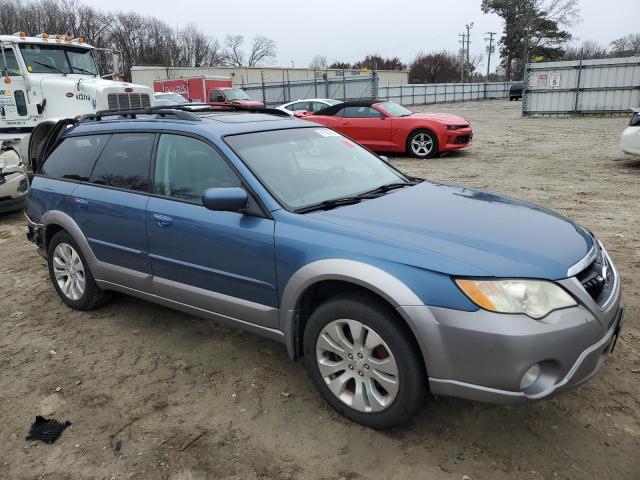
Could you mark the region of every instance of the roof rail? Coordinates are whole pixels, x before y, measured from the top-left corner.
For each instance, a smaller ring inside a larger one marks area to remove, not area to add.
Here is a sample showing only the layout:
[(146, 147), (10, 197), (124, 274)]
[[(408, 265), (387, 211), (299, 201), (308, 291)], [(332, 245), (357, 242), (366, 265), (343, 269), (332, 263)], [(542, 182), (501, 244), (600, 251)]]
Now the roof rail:
[(80, 119), (80, 122), (87, 121), (99, 121), (106, 117), (111, 117), (115, 116), (130, 119), (136, 119), (138, 115), (157, 115), (161, 117), (173, 116), (180, 120), (201, 121), (199, 117), (193, 113), (182, 109), (172, 107), (160, 106), (155, 106), (138, 109), (118, 109), (102, 110), (95, 113), (83, 115)]

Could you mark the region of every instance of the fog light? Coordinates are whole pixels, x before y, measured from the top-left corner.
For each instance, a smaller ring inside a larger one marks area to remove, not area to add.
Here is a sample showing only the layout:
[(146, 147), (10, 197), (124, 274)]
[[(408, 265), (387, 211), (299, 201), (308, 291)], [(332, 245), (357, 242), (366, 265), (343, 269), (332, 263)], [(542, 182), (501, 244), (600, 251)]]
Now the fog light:
[(526, 371), (522, 377), (520, 384), (520, 389), (525, 390), (531, 386), (539, 378), (541, 371), (540, 364), (535, 364)]

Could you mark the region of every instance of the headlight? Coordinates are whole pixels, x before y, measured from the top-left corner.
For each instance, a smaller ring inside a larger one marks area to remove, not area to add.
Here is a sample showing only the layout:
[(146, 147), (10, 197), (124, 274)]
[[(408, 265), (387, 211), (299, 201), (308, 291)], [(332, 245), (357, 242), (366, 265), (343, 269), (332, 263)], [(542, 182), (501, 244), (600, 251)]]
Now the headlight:
[(461, 289), (476, 305), (490, 311), (501, 313), (522, 313), (536, 319), (542, 318), (555, 310), (577, 305), (574, 299), (562, 288), (553, 282), (536, 280), (487, 280), (455, 279), (456, 283)]

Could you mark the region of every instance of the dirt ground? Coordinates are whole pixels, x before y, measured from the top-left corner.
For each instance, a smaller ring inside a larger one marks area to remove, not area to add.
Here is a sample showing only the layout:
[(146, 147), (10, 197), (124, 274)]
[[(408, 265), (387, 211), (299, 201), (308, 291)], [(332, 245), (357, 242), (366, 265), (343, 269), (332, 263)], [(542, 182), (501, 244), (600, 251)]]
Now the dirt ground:
[[(432, 110), (460, 113), (472, 120), (476, 143), (466, 151), (427, 162), (395, 157), (391, 161), (407, 173), (489, 189), (541, 204), (573, 218), (593, 230), (606, 245), (621, 274), (626, 307), (626, 324), (616, 350), (599, 374), (584, 386), (550, 400), (526, 406), (502, 407), (444, 398), (427, 401), (421, 413), (408, 426), (380, 433), (352, 423), (335, 414), (315, 391), (301, 364), (291, 362), (279, 344), (125, 296), (117, 296), (109, 305), (90, 313), (72, 312), (59, 300), (49, 282), (45, 263), (26, 240), (22, 214), (0, 217), (1, 284), (0, 313), (0, 478), (5, 479), (311, 479), (640, 479), (640, 160), (620, 153), (617, 140), (628, 118), (568, 119), (521, 119), (519, 102), (491, 101), (435, 106)], [(27, 442), (24, 437), (37, 414), (73, 422), (54, 445)]]

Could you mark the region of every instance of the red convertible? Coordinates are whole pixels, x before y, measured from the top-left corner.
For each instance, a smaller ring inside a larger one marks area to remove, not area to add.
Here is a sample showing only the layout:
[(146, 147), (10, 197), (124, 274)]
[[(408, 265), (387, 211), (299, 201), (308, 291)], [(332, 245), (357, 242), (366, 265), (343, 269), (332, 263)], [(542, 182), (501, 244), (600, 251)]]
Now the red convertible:
[(416, 113), (395, 103), (375, 100), (349, 101), (328, 107), (311, 114), (296, 115), (303, 119), (327, 126), (349, 137), (375, 152), (400, 152), (409, 154), (419, 158), (431, 158), (440, 153), (457, 150), (471, 145), (473, 136), (469, 121), (462, 116), (442, 113)]

